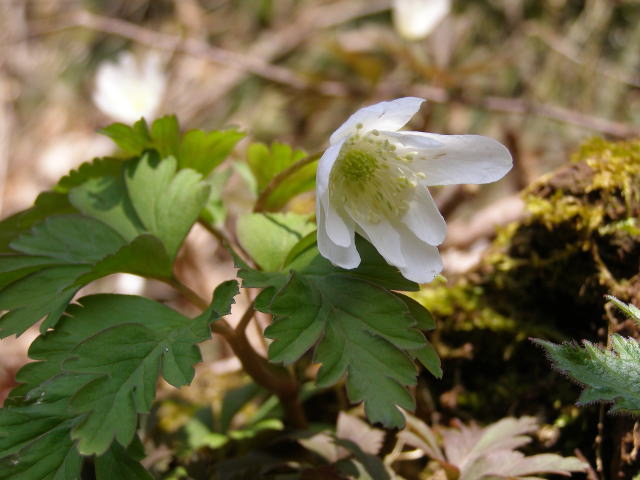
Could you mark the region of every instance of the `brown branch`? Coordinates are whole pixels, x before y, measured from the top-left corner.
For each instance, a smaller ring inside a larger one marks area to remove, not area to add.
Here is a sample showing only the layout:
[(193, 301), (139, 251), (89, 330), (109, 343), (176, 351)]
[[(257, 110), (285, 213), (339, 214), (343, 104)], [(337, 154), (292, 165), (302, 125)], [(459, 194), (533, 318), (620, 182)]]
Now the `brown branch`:
[(315, 154), (304, 158), (293, 164), (273, 177), (269, 183), (261, 193), (256, 201), (253, 211), (256, 212), (262, 212), (266, 210), (266, 204), (270, 196), (281, 183), (289, 177), (307, 165), (311, 164), (319, 158), (322, 154)]
[[(274, 365), (255, 351), (249, 342), (245, 332), (246, 326), (256, 312), (251, 304), (235, 329), (222, 317), (212, 324), (212, 332), (222, 335), (240, 361), (245, 372), (258, 384), (278, 397), (282, 405), (289, 423), (295, 428), (306, 428), (307, 422), (302, 406), (299, 400), (299, 387), (297, 383), (284, 368)], [(203, 310), (209, 307), (209, 303), (175, 277), (164, 280), (194, 305)]]
[(499, 112), (526, 115), (531, 114), (555, 120), (582, 128), (597, 131), (618, 138), (632, 138), (640, 135), (640, 127), (589, 115), (562, 107), (544, 103), (540, 103), (523, 98), (517, 98), (492, 96), (476, 99), (465, 96), (453, 96), (445, 89), (440, 87), (419, 85), (413, 87), (413, 94), (420, 96), (437, 103), (456, 103), (470, 107)]

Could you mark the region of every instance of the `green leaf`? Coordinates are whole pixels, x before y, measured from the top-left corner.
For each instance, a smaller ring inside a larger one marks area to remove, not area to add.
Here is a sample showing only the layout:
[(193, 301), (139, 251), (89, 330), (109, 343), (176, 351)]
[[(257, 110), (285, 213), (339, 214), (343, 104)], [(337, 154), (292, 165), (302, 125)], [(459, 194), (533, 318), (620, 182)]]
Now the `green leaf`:
[(163, 157), (176, 157), (180, 169), (187, 168), (192, 169), (206, 176), (216, 167), (222, 163), (245, 134), (235, 129), (219, 130), (207, 132), (200, 130), (191, 130), (181, 135), (177, 118), (173, 114), (155, 120), (149, 130), (144, 120), (137, 121), (133, 127), (117, 123), (102, 129), (100, 132), (110, 137), (127, 155), (134, 156), (142, 155), (145, 150), (156, 150)]
[(587, 341), (583, 341), (583, 348), (575, 344), (567, 343), (560, 345), (538, 339), (532, 340), (544, 348), (555, 367), (585, 387), (578, 400), (578, 404), (587, 404), (595, 402), (613, 402), (611, 412), (630, 412), (634, 414), (640, 413), (640, 390), (635, 386), (640, 385), (640, 343), (632, 338), (626, 338), (619, 335), (611, 335), (611, 350), (605, 350)]
[(26, 449), (18, 455), (0, 458), (0, 480), (79, 480), (81, 471), (82, 459), (75, 449), (67, 431), (62, 429), (52, 431), (36, 440)]
[(138, 155), (151, 144), (151, 137), (145, 120), (141, 119), (135, 123), (132, 127), (121, 123), (115, 123), (98, 131), (111, 138), (125, 154), (132, 155)]
[(180, 168), (190, 168), (206, 176), (215, 168), (222, 163), (231, 152), (235, 146), (246, 135), (234, 129), (207, 132), (200, 130), (191, 130), (184, 135), (177, 156)]
[(29, 230), (35, 224), (40, 222), (49, 216), (58, 214), (75, 213), (75, 209), (69, 202), (66, 195), (58, 193), (48, 192), (43, 192), (37, 198), (35, 204), (32, 208), (19, 212), (7, 218), (0, 223), (0, 253), (13, 253), (9, 246), (11, 242), (23, 233)]
[[(216, 290), (211, 305), (202, 315), (191, 320), (166, 307), (144, 298), (120, 295), (97, 295), (81, 298), (78, 305), (71, 305), (56, 329), (40, 336), (31, 346), (30, 355), (37, 361), (22, 368), (17, 377), (22, 384), (20, 397), (13, 395), (9, 406), (0, 411), (0, 461), (7, 462), (18, 458), (25, 468), (43, 469), (48, 461), (44, 449), (50, 447), (49, 438), (56, 435), (57, 443), (65, 445), (65, 453), (78, 451), (82, 454), (103, 454), (111, 447), (111, 452), (101, 461), (107, 471), (119, 462), (127, 475), (143, 475), (133, 460), (124, 460), (124, 451), (112, 445), (114, 437), (123, 446), (129, 445), (134, 438), (138, 414), (148, 411), (155, 395), (155, 387), (160, 374), (171, 384), (179, 386), (190, 382), (194, 374), (193, 365), (201, 360), (196, 344), (210, 337), (210, 323), (228, 312), (238, 289), (236, 281), (222, 283)], [(60, 466), (64, 459), (60, 450), (52, 449), (52, 462)], [(77, 440), (76, 448), (72, 447), (71, 440)], [(132, 476), (119, 478), (148, 478)]]
[(114, 442), (106, 453), (95, 458), (95, 464), (96, 480), (111, 480), (115, 479), (122, 480), (152, 480), (154, 477), (141, 465), (136, 457), (131, 453), (131, 447), (126, 449)]
[[(82, 303), (84, 308), (76, 313), (76, 321), (100, 321), (95, 317), (108, 315), (126, 318), (128, 323), (107, 328), (82, 342), (73, 351), (73, 356), (64, 362), (63, 367), (70, 375), (86, 374), (96, 377), (74, 394), (69, 405), (77, 415), (86, 414), (72, 432), (72, 438), (78, 440), (78, 450), (83, 454), (100, 454), (105, 451), (115, 437), (121, 445), (127, 445), (133, 437), (137, 424), (137, 414), (149, 412), (155, 393), (155, 386), (160, 373), (168, 382), (177, 387), (190, 383), (194, 375), (193, 365), (202, 360), (196, 344), (210, 338), (209, 323), (229, 311), (230, 304), (222, 311), (212, 311), (191, 321), (168, 308), (144, 298), (105, 295), (85, 298)], [(225, 296), (238, 291), (235, 282), (226, 282), (216, 289), (216, 293)]]
[(253, 213), (243, 215), (238, 219), (237, 230), (238, 239), (245, 250), (264, 271), (276, 271), (280, 270), (291, 248), (306, 235), (315, 229), (314, 224), (309, 221), (309, 216), (292, 213), (274, 213), (268, 214)]
[(12, 283), (0, 292), (0, 310), (8, 310), (0, 319), (0, 339), (15, 334), (19, 335), (40, 319), (45, 318), (39, 329), (43, 332), (55, 325), (66, 307), (80, 287), (75, 285), (75, 280), (80, 276), (89, 271), (91, 267), (73, 265), (73, 266), (52, 267), (28, 275)]
[(10, 244), (11, 248), (22, 253), (35, 256), (42, 256), (60, 260), (66, 263), (81, 264), (89, 264), (94, 263), (108, 255), (115, 253), (125, 242), (119, 234), (101, 222), (92, 218), (77, 215), (51, 217), (37, 225), (28, 233), (15, 240)]
[(89, 179), (101, 177), (118, 177), (122, 169), (123, 160), (118, 158), (106, 157), (104, 158), (96, 158), (89, 162), (85, 162), (76, 169), (69, 172), (66, 176), (62, 177), (54, 188), (56, 192), (67, 193), (73, 188), (81, 185)]
[(605, 297), (616, 305), (616, 307), (628, 316), (636, 321), (636, 323), (640, 325), (640, 311), (637, 307), (632, 304), (627, 304), (621, 301), (615, 297), (610, 295), (606, 295)]
[(211, 174), (203, 181), (209, 185), (210, 189), (209, 197), (201, 214), (201, 219), (216, 227), (223, 227), (226, 217), (226, 208), (222, 197), (225, 186), (232, 173), (232, 169), (228, 168), (221, 171), (216, 171)]
[[(262, 192), (276, 175), (307, 156), (306, 152), (299, 150), (294, 150), (288, 145), (276, 142), (269, 147), (261, 143), (252, 143), (247, 150), (247, 162), (256, 179), (258, 192)], [(266, 204), (267, 210), (272, 211), (280, 209), (294, 196), (314, 188), (317, 162), (312, 162), (291, 175), (278, 186), (270, 195)]]
[(209, 187), (201, 179), (201, 175), (193, 170), (185, 169), (177, 172), (177, 161), (173, 158), (158, 159), (146, 154), (138, 161), (127, 166), (126, 183), (133, 207), (146, 229), (160, 239), (165, 246), (169, 255), (173, 259), (188, 232), (204, 207), (209, 197)]
[(138, 217), (129, 197), (126, 185), (121, 171), (117, 177), (108, 176), (92, 178), (80, 185), (71, 189), (69, 193), (69, 200), (77, 209), (86, 215), (97, 219), (108, 225), (115, 230), (125, 239), (129, 241), (141, 234), (146, 230)]
[(155, 148), (162, 158), (169, 157), (177, 158), (180, 145), (180, 128), (176, 115), (167, 115), (154, 121), (151, 128), (152, 147)]
[(79, 215), (62, 215), (49, 218), (15, 240), (10, 245), (15, 255), (0, 257), (0, 309), (9, 311), (0, 320), (0, 337), (21, 333), (41, 318), (46, 317), (41, 327), (41, 332), (54, 326), (68, 303), (80, 288), (98, 278), (118, 272), (127, 272), (155, 278), (167, 278), (171, 276), (171, 263), (160, 241), (148, 235), (140, 236), (128, 244), (117, 232), (96, 219)]
[(314, 361), (321, 364), (316, 383), (321, 387), (332, 385), (346, 374), (349, 398), (354, 402), (364, 401), (368, 417), (389, 427), (398, 427), (404, 425), (404, 418), (396, 406), (413, 409), (413, 399), (405, 387), (416, 383), (416, 368), (412, 358), (417, 357), (425, 362), (434, 373), (441, 373), (430, 355), (435, 354), (418, 328), (430, 326), (428, 313), (416, 302), (388, 290), (389, 286), (406, 285), (413, 288), (413, 282), (399, 281), (399, 272), (385, 270), (387, 274), (381, 274), (371, 265), (377, 265), (379, 258), (363, 243), (363, 255), (361, 268), (354, 270), (344, 270), (333, 266), (321, 256), (316, 256), (307, 265), (291, 272), (287, 284), (282, 284), (283, 274), (270, 274), (262, 273), (262, 277), (244, 267), (238, 273), (251, 286), (271, 287), (264, 291), (265, 299), (255, 302), (258, 309), (274, 314), (274, 320), (264, 334), (274, 340), (269, 347), (269, 359), (287, 364), (293, 362), (315, 346)]

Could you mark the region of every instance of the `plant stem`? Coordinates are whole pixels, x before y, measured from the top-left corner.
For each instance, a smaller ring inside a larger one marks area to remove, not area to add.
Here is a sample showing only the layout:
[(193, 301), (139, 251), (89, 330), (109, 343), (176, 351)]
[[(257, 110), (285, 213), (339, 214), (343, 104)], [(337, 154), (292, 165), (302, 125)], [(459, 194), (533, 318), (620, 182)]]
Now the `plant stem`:
[[(246, 373), (258, 384), (278, 397), (284, 409), (287, 421), (295, 428), (306, 429), (307, 421), (302, 406), (299, 401), (299, 387), (296, 381), (288, 374), (287, 370), (270, 363), (255, 351), (248, 340), (245, 331), (246, 327), (256, 313), (252, 302), (243, 315), (239, 323), (235, 329), (223, 318), (217, 320), (212, 326), (212, 332), (222, 335), (240, 361)], [(203, 310), (209, 307), (209, 303), (175, 277), (164, 281), (169, 284), (194, 305)]]
[(257, 213), (265, 211), (267, 202), (270, 196), (280, 184), (290, 176), (298, 171), (307, 165), (312, 163), (318, 159), (322, 154), (315, 154), (304, 158), (293, 164), (273, 177), (269, 183), (261, 193), (256, 201), (253, 211)]
[(204, 299), (174, 276), (169, 279), (161, 279), (166, 283), (173, 287), (176, 290), (186, 299), (191, 303), (201, 309), (206, 310), (209, 306), (209, 302)]

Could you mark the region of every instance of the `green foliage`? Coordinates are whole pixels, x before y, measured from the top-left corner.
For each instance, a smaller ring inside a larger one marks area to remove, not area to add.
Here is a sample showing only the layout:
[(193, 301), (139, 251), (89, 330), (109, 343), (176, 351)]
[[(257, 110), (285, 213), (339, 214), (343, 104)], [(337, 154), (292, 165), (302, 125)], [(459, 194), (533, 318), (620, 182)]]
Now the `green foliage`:
[[(275, 141), (270, 148), (261, 143), (252, 143), (247, 150), (247, 162), (256, 180), (258, 193), (261, 193), (275, 176), (297, 162), (307, 157), (306, 151), (294, 150), (289, 146)], [(306, 165), (288, 177), (269, 195), (266, 205), (266, 210), (273, 211), (280, 209), (294, 196), (314, 188), (317, 162), (313, 162)]]
[(150, 130), (143, 118), (135, 123), (132, 127), (119, 123), (111, 125), (100, 131), (112, 139), (126, 155), (133, 156), (141, 155), (145, 150), (156, 150), (163, 157), (173, 156), (177, 160), (179, 169), (188, 168), (194, 170), (205, 176), (224, 161), (238, 142), (246, 135), (236, 129), (220, 130), (207, 132), (200, 130), (191, 130), (181, 135), (179, 125), (175, 116), (171, 115), (154, 120)]
[(155, 386), (160, 374), (175, 387), (189, 383), (193, 377), (193, 365), (201, 360), (196, 344), (210, 337), (209, 324), (228, 312), (238, 289), (235, 280), (221, 284), (216, 290), (210, 307), (198, 317), (190, 319), (162, 305), (141, 297), (117, 295), (97, 295), (81, 298), (78, 305), (72, 305), (55, 329), (39, 337), (32, 346), (30, 354), (37, 362), (25, 365), (16, 378), (22, 385), (12, 392), (9, 406), (0, 411), (0, 465), (5, 465), (6, 479), (76, 478), (80, 463), (80, 455), (98, 454), (107, 456), (96, 462), (96, 468), (102, 469), (101, 478), (109, 478), (110, 472), (119, 471), (126, 478), (149, 478), (125, 448), (134, 440), (138, 414), (148, 412), (155, 395)]
[[(572, 379), (585, 387), (578, 400), (578, 404), (587, 404), (595, 402), (614, 403), (610, 412), (626, 412), (634, 414), (640, 413), (640, 391), (637, 387), (640, 383), (640, 343), (636, 340), (615, 334), (610, 337), (610, 350), (603, 349), (584, 339), (582, 348), (574, 343), (565, 343), (561, 345), (538, 339), (532, 340), (545, 349), (555, 368), (566, 374)], [(623, 303), (616, 298), (609, 296), (608, 298), (623, 312), (633, 318), (636, 322), (640, 322), (640, 311), (637, 307)]]
[(413, 410), (413, 399), (405, 387), (416, 383), (416, 369), (412, 359), (418, 356), (434, 375), (441, 375), (435, 353), (419, 328), (432, 325), (429, 315), (417, 304), (390, 290), (415, 290), (418, 286), (404, 279), (395, 268), (388, 266), (369, 243), (358, 237), (358, 249), (362, 258), (361, 266), (354, 270), (344, 270), (333, 266), (312, 248), (292, 262), (290, 272), (269, 274), (251, 271), (244, 265), (239, 274), (244, 280), (243, 286), (268, 287), (256, 303), (258, 309), (274, 314), (274, 321), (264, 334), (274, 340), (269, 349), (269, 359), (287, 364), (294, 362), (310, 349), (314, 349), (314, 362), (322, 364), (317, 377), (317, 386), (324, 387), (336, 384), (346, 373), (348, 395), (352, 402), (364, 402), (366, 413), (371, 421), (380, 422), (389, 427), (401, 427), (405, 422), (397, 406)]
[(242, 246), (264, 271), (277, 271), (282, 267), (291, 249), (306, 235), (315, 229), (314, 224), (309, 221), (309, 216), (292, 213), (272, 213), (264, 214), (255, 213), (242, 215), (238, 220), (237, 229), (237, 235)]

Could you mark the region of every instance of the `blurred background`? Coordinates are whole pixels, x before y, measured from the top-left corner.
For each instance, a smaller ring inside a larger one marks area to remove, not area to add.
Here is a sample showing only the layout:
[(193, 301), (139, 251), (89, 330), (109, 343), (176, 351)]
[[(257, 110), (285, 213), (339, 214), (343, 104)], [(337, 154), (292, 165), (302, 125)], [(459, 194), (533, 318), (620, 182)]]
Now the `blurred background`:
[[(411, 129), (448, 134), (483, 134), (507, 144), (515, 159), (514, 168), (505, 180), (489, 186), (457, 186), (438, 189), (433, 193), (450, 227), (444, 247), (445, 276), (463, 274), (473, 268), (499, 227), (524, 216), (519, 192), (540, 175), (564, 164), (583, 141), (595, 135), (618, 141), (640, 136), (640, 0), (435, 0), (420, 10), (417, 1), (396, 2), (408, 10), (394, 10), (391, 0), (0, 0), (0, 216), (5, 217), (30, 206), (39, 192), (48, 189), (69, 170), (94, 157), (109, 155), (115, 150), (111, 141), (96, 131), (114, 121), (130, 123), (143, 116), (148, 120), (175, 112), (183, 128), (217, 129), (235, 125), (248, 134), (235, 151), (233, 161), (242, 162), (249, 141), (281, 141), (314, 154), (326, 147), (329, 135), (353, 112), (364, 105), (404, 96), (421, 96), (429, 100), (410, 124)], [(234, 274), (228, 258), (213, 240), (196, 230), (182, 255), (183, 279), (206, 297), (214, 284)], [(21, 362), (35, 333), (0, 342), (0, 401)], [(251, 191), (236, 171), (224, 191), (232, 214), (251, 208)], [(149, 293), (160, 298), (171, 293), (126, 276), (98, 289)], [(292, 211), (313, 212), (313, 197), (304, 195), (287, 205)], [(218, 371), (232, 370), (238, 366), (217, 364)]]

